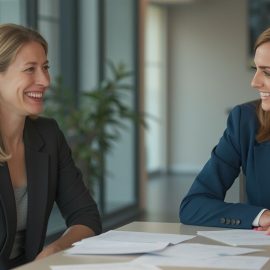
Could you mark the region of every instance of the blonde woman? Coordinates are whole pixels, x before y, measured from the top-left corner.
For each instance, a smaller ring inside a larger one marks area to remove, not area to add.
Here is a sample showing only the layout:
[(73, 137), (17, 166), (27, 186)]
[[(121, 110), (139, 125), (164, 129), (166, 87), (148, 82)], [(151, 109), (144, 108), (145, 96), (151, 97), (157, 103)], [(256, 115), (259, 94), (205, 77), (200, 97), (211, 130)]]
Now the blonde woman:
[[(0, 259), (0, 263), (8, 269), (36, 259), (42, 258), (71, 246), (71, 244), (83, 238), (92, 236), (101, 232), (100, 217), (95, 203), (83, 183), (81, 174), (74, 164), (70, 150), (63, 135), (56, 122), (52, 119), (43, 118), (39, 116), (43, 109), (44, 96), (50, 83), (47, 43), (41, 35), (37, 32), (22, 26), (11, 24), (2, 24), (0, 28)], [(68, 228), (64, 234), (48, 246), (44, 247), (48, 219), (55, 201), (57, 203), (65, 219)]]

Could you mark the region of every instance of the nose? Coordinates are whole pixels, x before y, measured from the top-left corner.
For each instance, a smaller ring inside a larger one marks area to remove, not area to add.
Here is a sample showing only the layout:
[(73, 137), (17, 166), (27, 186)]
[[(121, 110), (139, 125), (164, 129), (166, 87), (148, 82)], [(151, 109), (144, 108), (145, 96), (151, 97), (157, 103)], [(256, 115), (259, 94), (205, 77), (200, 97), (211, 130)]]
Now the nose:
[(257, 88), (262, 88), (264, 83), (263, 84), (263, 80), (261, 72), (258, 70), (257, 70), (251, 82), (251, 86), (254, 88), (259, 89)]
[(48, 87), (50, 84), (50, 76), (48, 70), (40, 69), (36, 74), (36, 84), (41, 85), (39, 86)]

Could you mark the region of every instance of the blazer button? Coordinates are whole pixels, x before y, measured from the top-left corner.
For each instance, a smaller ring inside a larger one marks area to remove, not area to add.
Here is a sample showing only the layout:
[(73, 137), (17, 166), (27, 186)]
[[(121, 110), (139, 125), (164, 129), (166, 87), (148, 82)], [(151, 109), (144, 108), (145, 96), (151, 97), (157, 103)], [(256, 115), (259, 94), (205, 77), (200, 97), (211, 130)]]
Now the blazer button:
[(237, 219), (236, 221), (236, 225), (237, 225), (241, 224), (241, 220)]
[(235, 219), (231, 219), (231, 224), (234, 225), (236, 224), (236, 220)]
[(226, 219), (226, 223), (227, 225), (231, 224), (231, 219), (227, 218)]
[(225, 218), (220, 218), (220, 223), (225, 224), (226, 220)]

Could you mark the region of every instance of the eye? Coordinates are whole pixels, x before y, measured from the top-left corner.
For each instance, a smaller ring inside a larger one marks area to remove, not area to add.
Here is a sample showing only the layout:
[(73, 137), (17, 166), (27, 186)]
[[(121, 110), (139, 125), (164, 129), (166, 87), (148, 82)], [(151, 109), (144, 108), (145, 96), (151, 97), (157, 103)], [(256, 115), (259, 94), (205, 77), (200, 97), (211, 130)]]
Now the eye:
[(44, 67), (43, 65), (43, 69), (47, 71), (49, 70), (50, 66), (49, 65), (45, 65)]
[(23, 71), (30, 73), (31, 73), (35, 71), (35, 67), (29, 67), (27, 68)]
[(270, 77), (270, 72), (266, 71), (263, 71), (263, 72), (266, 77)]

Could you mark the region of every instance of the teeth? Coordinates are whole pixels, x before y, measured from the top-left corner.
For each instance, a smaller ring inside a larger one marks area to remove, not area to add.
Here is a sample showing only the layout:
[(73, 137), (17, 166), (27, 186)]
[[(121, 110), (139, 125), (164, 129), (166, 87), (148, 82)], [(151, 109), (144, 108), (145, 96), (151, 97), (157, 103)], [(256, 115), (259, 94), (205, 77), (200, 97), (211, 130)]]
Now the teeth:
[(27, 92), (26, 95), (32, 98), (42, 98), (43, 96), (43, 92)]
[(269, 97), (270, 95), (270, 93), (268, 92), (260, 92), (260, 96), (263, 97)]

